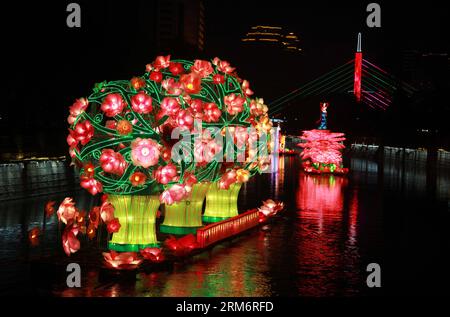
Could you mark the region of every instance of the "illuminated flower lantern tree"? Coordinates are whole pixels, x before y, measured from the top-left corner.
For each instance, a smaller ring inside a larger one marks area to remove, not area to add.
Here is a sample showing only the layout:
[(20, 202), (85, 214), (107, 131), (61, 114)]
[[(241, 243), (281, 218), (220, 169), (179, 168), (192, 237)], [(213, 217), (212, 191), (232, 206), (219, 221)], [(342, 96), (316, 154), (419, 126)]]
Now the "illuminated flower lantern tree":
[(251, 100), (249, 96), (253, 94), (247, 81), (239, 79), (230, 64), (217, 58), (211, 62), (200, 60), (191, 61), (179, 60), (170, 60), (170, 56), (158, 56), (153, 63), (147, 65), (145, 75), (127, 80), (98, 83), (89, 97), (77, 100), (70, 108), (68, 141), (71, 157), (80, 168), (81, 186), (94, 195), (101, 192), (107, 193), (109, 202), (115, 207), (115, 216), (119, 219), (121, 227), (109, 243), (110, 249), (121, 251), (134, 251), (158, 244), (155, 232), (155, 218), (160, 204), (165, 204), (165, 220), (160, 229), (165, 232), (182, 233), (189, 232), (202, 225), (202, 204), (207, 194), (206, 218), (228, 217), (238, 213), (234, 209), (241, 184), (267, 165), (267, 138), (263, 137), (272, 128), (262, 99)]
[(346, 147), (341, 143), (345, 140), (344, 133), (334, 133), (327, 129), (327, 111), (328, 103), (321, 103), (321, 114), (319, 127), (318, 129), (303, 131), (301, 138), (305, 143), (297, 144), (304, 149), (301, 154), (303, 160), (303, 165), (304, 171), (312, 173), (327, 173), (344, 174), (348, 172), (348, 169), (343, 167), (342, 160), (342, 155), (341, 151)]

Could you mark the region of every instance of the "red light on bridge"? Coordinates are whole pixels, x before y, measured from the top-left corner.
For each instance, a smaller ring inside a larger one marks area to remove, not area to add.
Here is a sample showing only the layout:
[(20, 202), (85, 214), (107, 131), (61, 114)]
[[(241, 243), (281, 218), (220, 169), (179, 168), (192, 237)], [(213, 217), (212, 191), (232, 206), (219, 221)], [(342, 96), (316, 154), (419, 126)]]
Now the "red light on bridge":
[(358, 103), (361, 101), (361, 90), (362, 70), (362, 52), (356, 52), (355, 55), (355, 60), (354, 81), (354, 94)]

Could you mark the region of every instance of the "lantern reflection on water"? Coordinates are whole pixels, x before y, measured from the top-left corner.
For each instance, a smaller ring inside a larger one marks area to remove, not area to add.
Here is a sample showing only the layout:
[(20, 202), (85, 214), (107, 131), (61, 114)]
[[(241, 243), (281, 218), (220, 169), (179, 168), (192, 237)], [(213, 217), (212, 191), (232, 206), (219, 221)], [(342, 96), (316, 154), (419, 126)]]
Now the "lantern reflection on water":
[[(315, 175), (300, 173), (299, 186), (297, 194), (297, 203), (299, 223), (296, 229), (297, 235), (297, 261), (304, 267), (309, 268), (299, 273), (315, 277), (313, 281), (306, 279), (300, 279), (298, 283), (298, 290), (300, 294), (307, 294), (313, 292), (319, 296), (329, 296), (340, 290), (341, 276), (345, 276), (345, 272), (357, 272), (359, 268), (360, 253), (357, 242), (358, 200), (358, 192), (356, 188), (352, 191), (350, 196), (344, 195), (348, 182), (346, 177), (327, 175)], [(346, 284), (350, 285), (349, 289), (354, 289), (357, 293), (358, 286), (362, 283), (358, 276), (344, 279)]]

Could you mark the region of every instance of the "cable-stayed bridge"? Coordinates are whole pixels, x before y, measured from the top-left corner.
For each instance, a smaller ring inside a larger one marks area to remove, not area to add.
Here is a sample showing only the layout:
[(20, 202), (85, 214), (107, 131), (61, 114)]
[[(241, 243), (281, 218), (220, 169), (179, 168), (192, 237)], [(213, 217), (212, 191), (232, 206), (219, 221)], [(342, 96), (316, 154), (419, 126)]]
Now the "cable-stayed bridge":
[(358, 103), (362, 103), (372, 108), (385, 110), (392, 104), (395, 93), (401, 89), (407, 97), (412, 97), (417, 90), (411, 85), (403, 81), (396, 78), (388, 72), (367, 59), (363, 58), (361, 46), (361, 33), (359, 33), (357, 48), (354, 58), (325, 74), (309, 82), (281, 97), (269, 103), (269, 115), (273, 116), (279, 113), (286, 108), (288, 102), (298, 98), (299, 99), (311, 96), (318, 96), (325, 97), (328, 95), (336, 93), (352, 93)]

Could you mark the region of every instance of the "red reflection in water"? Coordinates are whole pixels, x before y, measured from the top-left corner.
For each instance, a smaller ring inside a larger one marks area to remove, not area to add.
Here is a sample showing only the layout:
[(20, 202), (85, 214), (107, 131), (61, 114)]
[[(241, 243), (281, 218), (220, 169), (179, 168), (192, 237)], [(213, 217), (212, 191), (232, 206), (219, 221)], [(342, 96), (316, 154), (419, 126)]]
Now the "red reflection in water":
[(347, 179), (342, 177), (335, 177), (332, 175), (311, 175), (300, 173), (300, 184), (297, 196), (298, 204), (301, 210), (300, 218), (316, 219), (319, 229), (319, 233), (323, 230), (324, 219), (328, 220), (339, 221), (341, 220), (343, 207), (343, 187), (345, 187), (347, 183)]
[[(335, 177), (331, 175), (311, 175), (300, 173), (299, 188), (297, 194), (297, 200), (299, 223), (296, 232), (298, 244), (297, 258), (300, 263), (298, 289), (300, 295), (326, 296), (335, 295), (341, 295), (342, 284), (354, 285), (361, 281), (350, 280), (346, 272), (358, 270), (357, 262), (358, 256), (358, 250), (353, 246), (356, 241), (356, 231), (358, 208), (356, 190), (349, 203), (349, 213), (344, 212), (344, 190), (347, 185), (347, 177)], [(347, 287), (344, 289), (353, 289)]]
[(348, 239), (349, 243), (353, 245), (356, 243), (357, 227), (358, 208), (359, 208), (358, 198), (357, 191), (355, 188), (352, 192), (352, 195), (350, 199), (351, 199), (349, 205), (349, 235)]

